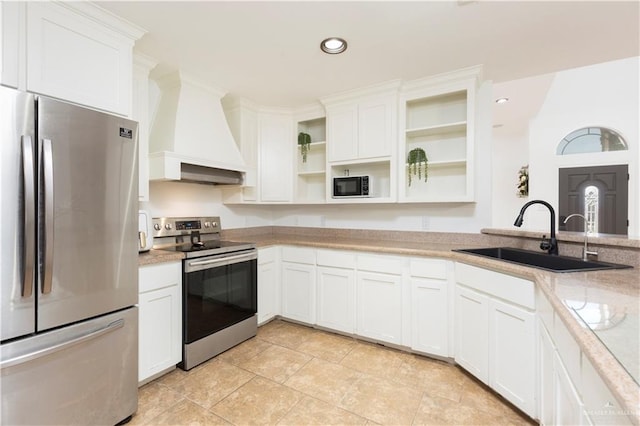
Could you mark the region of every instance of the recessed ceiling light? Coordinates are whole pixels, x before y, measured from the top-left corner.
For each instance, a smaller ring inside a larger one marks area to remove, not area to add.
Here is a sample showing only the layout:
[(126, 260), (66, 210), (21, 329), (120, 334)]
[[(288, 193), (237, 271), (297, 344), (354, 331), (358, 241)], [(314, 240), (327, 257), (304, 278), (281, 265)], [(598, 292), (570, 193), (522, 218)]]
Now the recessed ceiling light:
[(347, 47), (347, 43), (344, 39), (336, 37), (332, 37), (326, 39), (321, 42), (320, 47), (322, 51), (328, 54), (337, 54), (341, 53), (345, 51)]
[(509, 98), (504, 97), (502, 98), (497, 99), (494, 101), (498, 104), (500, 104), (505, 103), (509, 101)]

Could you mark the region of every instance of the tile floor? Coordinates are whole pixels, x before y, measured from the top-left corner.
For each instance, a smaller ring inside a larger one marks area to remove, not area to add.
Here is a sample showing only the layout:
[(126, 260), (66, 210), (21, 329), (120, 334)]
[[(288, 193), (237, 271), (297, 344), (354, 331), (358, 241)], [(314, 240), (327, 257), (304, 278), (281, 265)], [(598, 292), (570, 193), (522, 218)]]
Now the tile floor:
[(258, 335), (188, 372), (178, 369), (140, 388), (138, 411), (129, 424), (174, 425), (239, 425), (262, 424), (295, 425), (471, 425), (534, 424), (531, 420), (514, 409), (498, 396), (457, 367), (447, 363), (279, 320), (259, 328)]

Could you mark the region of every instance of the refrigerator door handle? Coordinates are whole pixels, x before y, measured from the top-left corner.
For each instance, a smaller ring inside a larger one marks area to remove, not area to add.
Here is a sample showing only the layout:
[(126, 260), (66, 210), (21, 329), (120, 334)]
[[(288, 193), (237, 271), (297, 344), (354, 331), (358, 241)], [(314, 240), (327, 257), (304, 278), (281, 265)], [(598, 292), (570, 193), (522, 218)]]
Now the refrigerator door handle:
[(24, 201), (23, 236), (23, 260), (24, 264), (23, 271), (22, 297), (27, 298), (32, 296), (34, 283), (35, 252), (35, 173), (33, 139), (29, 136), (22, 136), (22, 154)]
[(79, 344), (114, 331), (124, 326), (124, 320), (122, 318), (112, 322), (106, 326), (69, 340), (43, 349), (36, 350), (32, 352), (16, 356), (9, 359), (0, 361), (0, 370), (29, 362), (68, 348), (71, 346)]
[(44, 202), (44, 275), (42, 283), (42, 293), (47, 294), (51, 292), (52, 288), (53, 262), (54, 225), (53, 222), (54, 213), (53, 164), (53, 157), (51, 140), (47, 139), (43, 139), (42, 150), (42, 164), (43, 180)]

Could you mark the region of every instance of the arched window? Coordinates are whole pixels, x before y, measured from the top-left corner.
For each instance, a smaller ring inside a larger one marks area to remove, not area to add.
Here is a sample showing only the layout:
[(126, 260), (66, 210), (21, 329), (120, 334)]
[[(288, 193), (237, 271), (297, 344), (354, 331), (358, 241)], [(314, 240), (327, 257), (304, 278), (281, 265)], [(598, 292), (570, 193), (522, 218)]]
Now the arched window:
[(601, 127), (589, 127), (574, 131), (561, 140), (557, 147), (556, 155), (566, 155), (584, 153), (613, 151), (628, 150), (628, 145), (618, 133), (610, 129)]
[(598, 221), (599, 199), (599, 191), (596, 186), (590, 185), (585, 188), (584, 193), (584, 202), (585, 210), (584, 215), (587, 220), (587, 227), (586, 232), (592, 234), (598, 233)]

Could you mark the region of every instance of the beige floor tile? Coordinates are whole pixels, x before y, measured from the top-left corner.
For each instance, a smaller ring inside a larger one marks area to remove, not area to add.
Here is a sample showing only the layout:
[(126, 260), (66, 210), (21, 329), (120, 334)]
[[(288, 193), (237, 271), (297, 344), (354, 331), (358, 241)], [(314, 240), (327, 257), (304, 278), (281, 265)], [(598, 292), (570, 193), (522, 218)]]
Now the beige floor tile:
[(392, 378), (401, 383), (427, 391), (430, 395), (442, 397), (450, 399), (454, 401), (460, 401), (464, 385), (466, 382), (466, 375), (457, 367), (442, 361), (432, 359), (423, 356), (415, 355), (413, 356), (404, 358), (403, 361), (393, 373)]
[(339, 363), (357, 344), (355, 339), (342, 336), (326, 332), (318, 332), (299, 345), (296, 350), (333, 363)]
[(291, 408), (297, 404), (302, 398), (303, 394), (267, 379), (260, 377), (256, 377), (211, 408), (213, 413), (236, 425), (275, 424), (287, 414)]
[(295, 349), (318, 332), (312, 328), (296, 324), (283, 321), (272, 321), (272, 322), (260, 328), (258, 332), (258, 338), (282, 346), (292, 349)]
[(305, 397), (289, 411), (283, 419), (278, 422), (278, 425), (289, 425), (293, 426), (306, 425), (363, 425), (367, 424), (367, 419), (339, 408), (333, 405), (307, 396)]
[(505, 404), (500, 397), (484, 385), (478, 382), (473, 381), (469, 381), (465, 383), (462, 393), (460, 403), (461, 405), (488, 412), (504, 414), (502, 413), (513, 411), (510, 407)]
[(155, 380), (156, 383), (164, 384), (165, 385), (170, 386), (186, 378), (189, 372), (183, 370), (179, 368), (177, 368)]
[(213, 359), (205, 364), (195, 372), (190, 374), (183, 380), (172, 386), (174, 390), (206, 408), (210, 407), (218, 402), (254, 377), (254, 374), (228, 363), (221, 361), (217, 359)]
[(250, 371), (277, 382), (282, 383), (313, 358), (309, 356), (277, 345), (272, 346), (250, 359), (239, 364), (239, 367)]
[(263, 340), (254, 337), (218, 355), (216, 358), (217, 359), (237, 365), (252, 358), (272, 346), (272, 344)]
[(186, 425), (193, 426), (226, 425), (230, 425), (230, 423), (212, 413), (194, 402), (187, 400), (183, 400), (169, 409), (159, 416), (152, 420), (153, 425)]
[(348, 355), (347, 354), (339, 364), (362, 372), (380, 377), (389, 378), (393, 378), (397, 370), (405, 359), (410, 358), (412, 355), (391, 348), (387, 348), (380, 345), (358, 342)]
[(138, 389), (138, 409), (132, 419), (128, 424), (133, 425), (140, 425), (147, 424), (156, 417), (164, 412), (184, 399), (183, 395), (157, 382), (152, 382)]
[(306, 394), (330, 403), (338, 404), (351, 387), (363, 374), (341, 365), (335, 364), (319, 359), (313, 359), (291, 377), (283, 384)]
[(347, 392), (341, 403), (340, 407), (381, 424), (406, 425), (411, 424), (416, 411), (422, 400), (423, 392), (390, 380), (372, 376), (365, 376), (357, 381)]
[(506, 418), (497, 413), (490, 413), (471, 407), (462, 405), (454, 401), (445, 398), (433, 397), (426, 395), (425, 396), (419, 407), (413, 420), (413, 425), (500, 425), (511, 424)]

